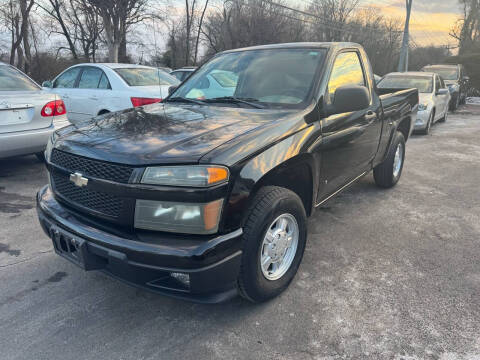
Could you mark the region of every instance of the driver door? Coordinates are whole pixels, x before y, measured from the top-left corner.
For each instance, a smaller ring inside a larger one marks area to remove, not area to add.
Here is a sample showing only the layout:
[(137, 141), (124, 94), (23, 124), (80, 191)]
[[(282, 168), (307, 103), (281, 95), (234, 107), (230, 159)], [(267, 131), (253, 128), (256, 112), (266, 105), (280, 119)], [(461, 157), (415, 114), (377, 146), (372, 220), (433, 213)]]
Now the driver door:
[(359, 111), (332, 115), (321, 119), (321, 124), (323, 140), (322, 144), (321, 184), (317, 202), (321, 201), (369, 169), (372, 161), (377, 151), (381, 132), (381, 123), (378, 115), (381, 108), (379, 99), (372, 90), (372, 81), (365, 70), (369, 63), (362, 61), (361, 53), (355, 50), (348, 50), (338, 54), (334, 62), (328, 83), (328, 87), (324, 96), (325, 109), (333, 104), (336, 89), (343, 86), (357, 85), (366, 87), (370, 90), (371, 96), (370, 107)]

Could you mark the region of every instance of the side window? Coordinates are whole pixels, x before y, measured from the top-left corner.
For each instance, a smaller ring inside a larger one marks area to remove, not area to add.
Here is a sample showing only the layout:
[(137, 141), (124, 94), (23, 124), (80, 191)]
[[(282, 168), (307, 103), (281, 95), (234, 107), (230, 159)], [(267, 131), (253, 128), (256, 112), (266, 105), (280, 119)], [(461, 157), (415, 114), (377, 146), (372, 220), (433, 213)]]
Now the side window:
[(73, 88), (75, 85), (76, 80), (81, 69), (80, 67), (76, 67), (69, 70), (68, 70), (58, 77), (54, 82), (53, 87), (56, 88)]
[(355, 52), (346, 52), (338, 55), (335, 60), (328, 84), (328, 94), (329, 102), (332, 102), (337, 88), (344, 86), (355, 85), (366, 86), (365, 77), (358, 54)]
[(101, 75), (100, 81), (98, 85), (98, 88), (101, 89), (111, 89), (111, 87), (106, 75), (102, 71), (102, 77)]
[(84, 67), (78, 86), (78, 88), (85, 89), (97, 89), (102, 75), (102, 70), (94, 67)]

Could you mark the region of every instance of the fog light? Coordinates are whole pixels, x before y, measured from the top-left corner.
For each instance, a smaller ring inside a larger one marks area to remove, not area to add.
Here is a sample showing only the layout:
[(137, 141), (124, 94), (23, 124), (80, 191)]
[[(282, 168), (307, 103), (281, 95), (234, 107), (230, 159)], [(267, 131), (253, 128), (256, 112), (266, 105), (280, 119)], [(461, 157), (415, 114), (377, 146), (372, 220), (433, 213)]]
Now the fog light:
[(189, 274), (173, 272), (169, 275), (187, 287), (191, 286), (190, 285), (190, 281)]

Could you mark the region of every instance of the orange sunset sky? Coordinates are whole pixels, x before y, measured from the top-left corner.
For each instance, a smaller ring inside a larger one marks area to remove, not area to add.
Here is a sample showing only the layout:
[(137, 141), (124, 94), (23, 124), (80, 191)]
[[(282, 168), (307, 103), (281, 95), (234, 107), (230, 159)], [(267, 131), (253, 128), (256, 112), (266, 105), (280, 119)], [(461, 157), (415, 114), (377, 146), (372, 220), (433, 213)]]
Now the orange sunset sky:
[[(458, 4), (458, 0), (413, 0), (411, 27), (411, 33), (414, 41), (419, 45), (455, 45), (456, 41), (449, 36), (449, 32), (462, 14), (461, 8)], [(376, 7), (387, 16), (398, 18), (404, 21), (406, 14), (406, 10), (405, 0), (386, 0), (380, 1), (364, 0), (360, 2), (360, 6)]]

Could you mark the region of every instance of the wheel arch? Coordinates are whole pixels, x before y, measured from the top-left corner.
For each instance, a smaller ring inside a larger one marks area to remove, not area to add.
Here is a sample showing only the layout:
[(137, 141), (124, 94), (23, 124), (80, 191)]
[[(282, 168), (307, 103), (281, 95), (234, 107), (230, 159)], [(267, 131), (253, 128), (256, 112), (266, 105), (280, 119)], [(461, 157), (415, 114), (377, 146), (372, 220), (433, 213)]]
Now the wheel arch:
[(279, 186), (291, 190), (299, 196), (304, 206), (307, 216), (311, 216), (314, 205), (314, 194), (316, 191), (314, 178), (315, 174), (313, 157), (309, 154), (305, 153), (294, 157), (275, 167), (263, 175), (255, 184), (249, 194), (249, 204), (261, 188), (267, 186)]

